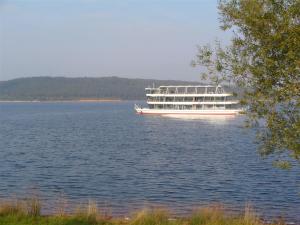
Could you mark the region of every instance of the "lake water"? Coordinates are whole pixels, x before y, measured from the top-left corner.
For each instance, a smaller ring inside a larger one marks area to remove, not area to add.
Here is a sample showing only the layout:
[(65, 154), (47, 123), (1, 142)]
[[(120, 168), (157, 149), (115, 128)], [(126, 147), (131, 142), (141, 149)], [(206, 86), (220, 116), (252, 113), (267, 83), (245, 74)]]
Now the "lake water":
[(254, 143), (255, 137), (254, 130), (243, 128), (243, 116), (216, 120), (211, 118), (192, 120), (136, 115), (133, 110), (134, 102), (122, 102), (120, 103), (0, 103), (0, 197), (21, 196), (36, 188), (43, 200), (53, 201), (61, 196), (72, 201), (83, 202), (92, 199), (110, 208), (111, 212), (116, 214), (151, 204), (165, 205), (181, 213), (189, 212), (193, 207), (220, 202), (233, 209), (242, 210), (246, 202), (250, 202), (261, 216), (283, 216), (292, 221), (300, 221), (300, 171), (297, 167), (288, 172), (274, 168), (270, 159), (262, 159), (258, 154)]

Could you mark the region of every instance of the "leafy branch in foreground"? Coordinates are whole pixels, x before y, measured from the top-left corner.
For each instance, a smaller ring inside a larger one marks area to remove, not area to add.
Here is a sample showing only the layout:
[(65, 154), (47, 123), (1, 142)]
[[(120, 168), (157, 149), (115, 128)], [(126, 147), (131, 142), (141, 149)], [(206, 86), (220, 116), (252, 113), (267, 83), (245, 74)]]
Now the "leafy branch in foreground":
[[(228, 30), (233, 31), (233, 37), (230, 45), (224, 48), (217, 42), (213, 48), (208, 45), (199, 47), (193, 66), (204, 66), (205, 72), (201, 75), (204, 79), (209, 78), (215, 83), (232, 82), (243, 89), (244, 93), (240, 103), (246, 106), (246, 113), (252, 125), (262, 120), (265, 126), (259, 130), (258, 135), (261, 144), (260, 152), (264, 157), (272, 154), (280, 160), (276, 164), (288, 168), (292, 159), (300, 162), (300, 0), (220, 0), (219, 5), (219, 12), (223, 31)], [(288, 154), (288, 160), (281, 161)]]

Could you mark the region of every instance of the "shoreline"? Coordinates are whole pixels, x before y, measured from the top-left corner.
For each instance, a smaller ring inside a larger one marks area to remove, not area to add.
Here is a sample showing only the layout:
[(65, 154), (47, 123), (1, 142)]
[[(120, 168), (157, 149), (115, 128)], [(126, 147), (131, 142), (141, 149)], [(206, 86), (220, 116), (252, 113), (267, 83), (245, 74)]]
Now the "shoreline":
[[(189, 225), (186, 220), (198, 215), (207, 213), (220, 216), (224, 219), (235, 220), (242, 220), (250, 215), (257, 223), (247, 223), (244, 225), (293, 225), (300, 224), (300, 218), (297, 214), (293, 215), (289, 215), (283, 212), (276, 213), (257, 207), (250, 202), (245, 201), (243, 204), (239, 205), (221, 202), (193, 203), (187, 205), (177, 202), (174, 204), (146, 202), (136, 203), (131, 201), (117, 206), (106, 201), (101, 201), (93, 199), (73, 199), (62, 195), (51, 198), (43, 198), (36, 190), (32, 190), (30, 195), (25, 194), (22, 198), (20, 195), (0, 197), (0, 225), (1, 225), (1, 216), (17, 212), (26, 217), (31, 216), (30, 212), (35, 211), (37, 216), (44, 218), (62, 216), (71, 217), (84, 213), (89, 214), (92, 208), (93, 213), (102, 216), (108, 217), (112, 220), (120, 219), (124, 222), (125, 217), (129, 221), (133, 220), (137, 214), (144, 213), (150, 214), (163, 211), (166, 217), (185, 221), (185, 223), (180, 223), (175, 225)], [(224, 225), (243, 225), (245, 223), (225, 223)], [(223, 223), (212, 224), (208, 223), (208, 225), (223, 225)], [(111, 225), (117, 225), (114, 223), (108, 223)], [(206, 225), (204, 222), (198, 225)]]
[(112, 214), (111, 210), (106, 207), (102, 209), (95, 201), (89, 200), (87, 204), (73, 205), (69, 204), (66, 199), (60, 199), (57, 205), (53, 207), (53, 213), (49, 214), (42, 214), (42, 208), (43, 204), (37, 196), (32, 198), (16, 199), (5, 201), (0, 201), (0, 224), (13, 225), (18, 225), (31, 224), (32, 219), (37, 222), (33, 224), (48, 225), (50, 224), (71, 225), (119, 225), (202, 225), (278, 225), (299, 224), (296, 222), (288, 222), (282, 217), (278, 216), (271, 219), (267, 219), (258, 214), (256, 210), (251, 205), (247, 204), (238, 213), (233, 211), (221, 204), (214, 204), (196, 208), (186, 215), (181, 215), (171, 210), (170, 208), (161, 206), (150, 206), (131, 211), (127, 215), (117, 216)]
[(76, 99), (72, 100), (0, 100), (0, 103), (56, 103), (63, 102), (61, 103), (68, 102), (84, 103), (93, 102), (122, 102), (125, 100), (119, 99)]

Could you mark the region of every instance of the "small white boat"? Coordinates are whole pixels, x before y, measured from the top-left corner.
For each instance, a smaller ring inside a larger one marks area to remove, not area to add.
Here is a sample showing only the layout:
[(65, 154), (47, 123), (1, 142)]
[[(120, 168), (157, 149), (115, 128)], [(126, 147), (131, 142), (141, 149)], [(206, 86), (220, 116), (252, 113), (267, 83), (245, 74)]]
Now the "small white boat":
[(135, 104), (135, 111), (139, 114), (147, 114), (170, 115), (237, 115), (243, 110), (239, 108), (239, 101), (235, 100), (232, 93), (226, 93), (221, 86), (212, 86), (209, 85), (205, 86), (161, 86), (157, 88), (146, 88), (146, 93), (148, 108), (144, 108), (140, 106)]

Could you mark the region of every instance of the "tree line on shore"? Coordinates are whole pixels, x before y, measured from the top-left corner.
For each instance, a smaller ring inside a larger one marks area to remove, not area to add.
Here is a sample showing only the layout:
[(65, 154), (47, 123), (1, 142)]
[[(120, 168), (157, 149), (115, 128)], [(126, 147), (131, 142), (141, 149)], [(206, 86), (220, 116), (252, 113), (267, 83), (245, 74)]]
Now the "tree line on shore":
[(200, 83), (195, 82), (168, 80), (142, 79), (132, 79), (116, 77), (101, 77), (97, 78), (85, 77), (77, 78), (55, 77), (30, 77), (28, 78), (21, 78), (0, 82), (0, 100), (8, 100), (32, 101), (36, 100), (40, 101), (63, 100), (97, 99), (111, 99), (134, 100), (140, 100), (145, 99), (145, 88), (150, 86), (171, 85), (195, 85)]

